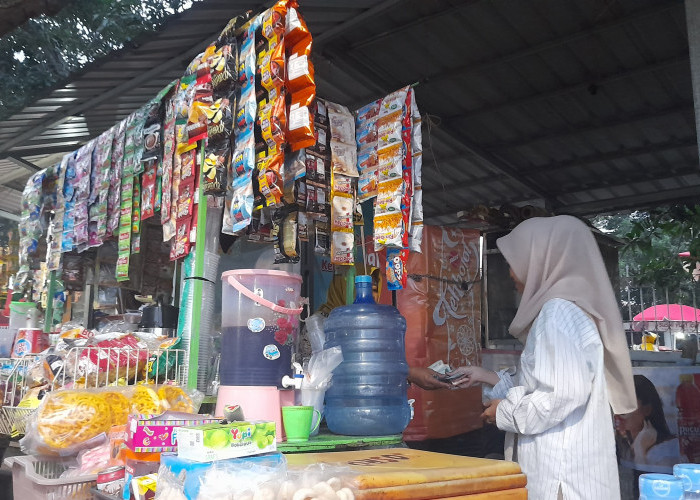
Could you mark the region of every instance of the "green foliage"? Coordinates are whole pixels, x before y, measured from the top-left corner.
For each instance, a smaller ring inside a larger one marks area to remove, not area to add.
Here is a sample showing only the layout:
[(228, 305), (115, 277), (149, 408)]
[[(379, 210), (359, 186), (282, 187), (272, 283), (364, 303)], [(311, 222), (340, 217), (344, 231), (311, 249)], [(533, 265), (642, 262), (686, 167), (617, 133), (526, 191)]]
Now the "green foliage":
[(0, 95), (0, 121), (5, 119), (43, 95), (90, 63), (115, 51), (133, 44), (143, 35), (154, 31), (164, 24), (168, 17), (189, 7), (194, 0), (76, 0), (52, 17), (42, 16), (28, 21), (25, 25), (0, 39), (0, 78), (3, 82), (3, 91)]
[(634, 276), (637, 285), (654, 286), (659, 289), (667, 287), (674, 290), (691, 281), (691, 273), (682, 266), (690, 261), (690, 271), (695, 266), (694, 259), (682, 259), (678, 257), (679, 252), (690, 251), (691, 255), (700, 258), (700, 205), (673, 205), (657, 208), (648, 212), (634, 212), (630, 214), (598, 217), (593, 224), (603, 231), (628, 240), (621, 252), (620, 267), (623, 275), (628, 268), (630, 276)]

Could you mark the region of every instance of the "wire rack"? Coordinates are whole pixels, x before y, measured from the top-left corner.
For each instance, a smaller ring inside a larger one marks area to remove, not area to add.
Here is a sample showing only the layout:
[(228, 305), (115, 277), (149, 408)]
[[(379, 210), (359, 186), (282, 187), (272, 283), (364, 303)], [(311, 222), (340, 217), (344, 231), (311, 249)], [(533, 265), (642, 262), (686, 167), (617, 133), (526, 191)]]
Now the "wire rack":
[(112, 385), (132, 385), (144, 383), (154, 384), (171, 383), (187, 385), (187, 374), (186, 351), (182, 349), (153, 350), (147, 349), (112, 347), (74, 347), (67, 352), (63, 365), (56, 373), (52, 385), (52, 389), (63, 387), (72, 382), (72, 388), (94, 388)]
[[(64, 357), (62, 366), (56, 371), (51, 386), (52, 390), (67, 386), (74, 388), (94, 388), (112, 385), (133, 385), (145, 383), (152, 384), (174, 383), (183, 386), (187, 385), (187, 352), (182, 349), (152, 349), (88, 347), (74, 347), (68, 351)], [(37, 358), (32, 356), (19, 359), (0, 359), (0, 388), (4, 391), (0, 413), (0, 433), (14, 437), (25, 435), (27, 417), (36, 409), (17, 406), (30, 389), (28, 374), (30, 366)]]

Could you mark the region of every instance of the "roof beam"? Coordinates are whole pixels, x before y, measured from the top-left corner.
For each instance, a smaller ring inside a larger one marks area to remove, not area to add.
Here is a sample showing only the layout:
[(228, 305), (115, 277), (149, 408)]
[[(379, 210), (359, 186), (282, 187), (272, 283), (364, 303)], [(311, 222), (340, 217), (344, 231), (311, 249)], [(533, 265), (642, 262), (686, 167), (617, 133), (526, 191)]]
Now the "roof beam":
[(325, 44), (332, 39), (339, 36), (353, 27), (367, 20), (375, 17), (375, 16), (401, 2), (403, 0), (386, 0), (373, 7), (368, 9), (346, 21), (336, 25), (329, 29), (314, 37), (313, 42), (316, 49), (320, 46)]
[(596, 214), (603, 210), (610, 212), (631, 208), (640, 209), (661, 205), (667, 203), (679, 203), (688, 199), (696, 201), (700, 195), (700, 185), (697, 185), (684, 188), (660, 191), (644, 194), (636, 194), (631, 196), (611, 198), (589, 202), (564, 206), (555, 211), (560, 214), (570, 214), (583, 215)]
[(595, 120), (589, 125), (579, 128), (573, 128), (561, 131), (561, 128), (553, 129), (548, 129), (543, 132), (519, 139), (515, 141), (492, 143), (483, 145), (484, 149), (490, 150), (509, 149), (517, 148), (530, 145), (543, 140), (557, 140), (600, 130), (619, 126), (632, 124), (684, 112), (692, 112), (693, 106), (693, 101), (685, 101), (680, 104), (677, 104), (651, 112), (645, 111), (621, 115), (617, 113), (612, 119), (606, 120)]
[[(693, 138), (685, 140), (677, 140), (657, 145), (648, 145), (637, 148), (625, 149), (573, 159), (569, 161), (553, 163), (533, 168), (518, 170), (520, 175), (531, 175), (544, 174), (556, 171), (560, 171), (574, 167), (610, 161), (682, 148), (696, 146), (696, 142)], [(486, 184), (493, 182), (502, 182), (499, 178), (488, 177), (473, 179), (456, 179), (457, 182), (443, 188), (424, 189), (424, 194), (433, 194), (441, 192), (458, 190), (463, 188)], [(438, 158), (437, 162), (450, 162), (463, 159), (463, 155), (444, 158)]]
[[(527, 192), (543, 198), (549, 198), (548, 194), (543, 191), (537, 184), (518, 176), (515, 168), (503, 160), (469, 142), (467, 138), (456, 132), (435, 127), (434, 131), (439, 134), (446, 140), (469, 155), (481, 159), (496, 175), (505, 175), (523, 187)], [(389, 78), (383, 72), (380, 68), (373, 67), (358, 59), (352, 53), (336, 54), (332, 52), (322, 57), (329, 60), (330, 64), (337, 67), (371, 89), (375, 90), (380, 95), (385, 95), (396, 88)], [(430, 114), (429, 110), (423, 109), (424, 116)]]
[(21, 150), (16, 150), (4, 153), (0, 153), (0, 159), (5, 159), (14, 156), (24, 155), (27, 156), (63, 153), (69, 153), (75, 150), (81, 146), (80, 142), (77, 141), (73, 143), (64, 145), (44, 147), (32, 147), (24, 148)]
[(12, 162), (21, 167), (27, 171), (32, 174), (39, 172), (41, 168), (34, 164), (20, 157), (16, 156), (8, 156), (7, 159)]
[(563, 37), (557, 38), (512, 52), (480, 63), (474, 62), (442, 72), (438, 72), (422, 78), (419, 82), (424, 83), (439, 81), (455, 77), (463, 77), (476, 74), (490, 69), (500, 64), (509, 63), (521, 58), (537, 54), (543, 51), (599, 34), (647, 17), (658, 15), (668, 10), (682, 8), (681, 4), (675, 0), (670, 2), (647, 9), (639, 11), (628, 16), (582, 30)]
[(490, 106), (486, 106), (446, 118), (446, 122), (455, 123), (466, 120), (478, 115), (502, 111), (510, 108), (535, 104), (542, 101), (583, 91), (587, 91), (591, 84), (601, 87), (620, 80), (637, 77), (649, 73), (665, 70), (680, 64), (685, 64), (689, 63), (688, 52), (684, 53), (675, 57), (651, 64), (643, 64), (634, 68), (628, 69), (600, 78), (592, 78), (577, 84), (559, 88)]
[(168, 69), (194, 57), (214, 38), (218, 36), (220, 29), (209, 35), (191, 49), (185, 52), (179, 57), (174, 57), (167, 60), (147, 71), (140, 73), (135, 77), (93, 97), (83, 101), (75, 106), (62, 108), (39, 121), (27, 127), (12, 139), (0, 144), (0, 153), (22, 144), (26, 141), (36, 136), (60, 122), (64, 121), (70, 117), (92, 108), (103, 102), (110, 100), (126, 91), (137, 87), (148, 80), (161, 74)]
[(427, 16), (422, 16), (415, 20), (383, 32), (355, 43), (350, 46), (350, 50), (357, 50), (382, 41), (401, 33), (419, 26), (424, 25), (442, 17), (455, 14), (467, 7), (479, 2), (481, 0), (463, 0), (461, 4), (449, 8)]
[(20, 215), (9, 212), (2, 210), (0, 210), (0, 218), (2, 218), (15, 222), (19, 222), (20, 220)]

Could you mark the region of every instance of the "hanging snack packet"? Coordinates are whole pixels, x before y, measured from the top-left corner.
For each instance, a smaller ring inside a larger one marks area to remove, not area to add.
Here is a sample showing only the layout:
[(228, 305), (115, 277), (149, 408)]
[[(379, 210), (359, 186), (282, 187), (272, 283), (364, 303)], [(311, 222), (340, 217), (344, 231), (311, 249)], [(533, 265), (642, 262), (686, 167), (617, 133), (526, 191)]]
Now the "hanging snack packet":
[(358, 181), (358, 198), (360, 202), (365, 201), (377, 196), (378, 184), (378, 174), (376, 166), (375, 168), (364, 170), (360, 175)]
[(335, 232), (332, 234), (331, 249), (331, 263), (337, 265), (354, 265), (354, 234), (346, 232)]
[(331, 139), (331, 158), (332, 172), (353, 177), (358, 177), (359, 175), (357, 168), (357, 150), (354, 142), (351, 144), (347, 144)]
[(398, 119), (390, 118), (386, 119), (378, 120), (377, 136), (378, 138), (378, 149), (381, 150), (387, 147), (402, 143), (402, 122)]
[(310, 109), (312, 114), (314, 123), (326, 127), (328, 126), (328, 111), (324, 100), (317, 97), (312, 104)]
[(303, 149), (285, 156), (285, 185), (287, 182), (286, 176), (294, 180), (298, 180), (306, 176), (306, 161), (307, 157), (306, 150)]
[(286, 2), (278, 2), (272, 7), (266, 10), (262, 15), (261, 31), (263, 36), (268, 40), (280, 39), (284, 36), (286, 29), (286, 21), (287, 9)]
[(255, 167), (254, 142), (252, 131), (249, 130), (237, 137), (236, 144), (233, 154), (231, 168), (235, 176), (242, 176), (252, 172)]
[(409, 87), (405, 87), (390, 94), (383, 99), (379, 111), (378, 118), (381, 119), (387, 117), (400, 115), (403, 111), (406, 100)]
[(330, 250), (330, 243), (328, 223), (326, 222), (316, 221), (314, 225), (314, 253), (321, 255), (327, 255)]
[(276, 155), (276, 156), (261, 158), (257, 163), (259, 189), (261, 193), (265, 198), (266, 206), (271, 207), (275, 207), (280, 205), (283, 197), (284, 189), (280, 171), (283, 165), (283, 155)]
[(305, 211), (307, 204), (307, 182), (303, 179), (301, 179), (296, 182), (296, 202), (300, 209), (300, 210)]
[(262, 106), (259, 117), (261, 134), (268, 148), (275, 149), (279, 148), (285, 143), (286, 115), (286, 106), (283, 94), (281, 96)]
[(210, 55), (209, 61), (211, 74), (211, 82), (214, 95), (217, 98), (230, 96), (235, 91), (237, 78), (236, 51), (235, 37), (229, 41), (218, 43), (214, 51)]
[(374, 145), (359, 152), (357, 157), (358, 159), (358, 169), (361, 173), (369, 169), (376, 169), (379, 165), (379, 159), (377, 147), (375, 141)]
[(271, 100), (278, 96), (280, 90), (285, 84), (285, 55), (283, 43), (278, 43), (266, 51), (262, 52), (258, 60), (260, 75), (260, 81), (262, 88), (264, 88)]
[(353, 209), (354, 201), (352, 196), (345, 196), (338, 194), (334, 194), (332, 199), (331, 208), (331, 229), (333, 232), (340, 231), (353, 232)]
[(400, 213), (402, 208), (402, 200), (404, 193), (404, 183), (402, 178), (398, 178), (387, 181), (379, 182), (377, 198), (375, 204), (375, 213), (378, 215), (389, 213)]
[(309, 108), (315, 96), (315, 89), (309, 88), (292, 96), (290, 109), (288, 115), (288, 130), (286, 135), (287, 141), (293, 151), (312, 146), (317, 142), (314, 133), (314, 126)]
[(136, 254), (140, 253), (141, 241), (141, 179), (137, 175), (134, 179), (134, 187), (132, 217), (131, 253)]
[(377, 120), (372, 120), (370, 121), (365, 121), (358, 125), (356, 135), (356, 141), (358, 148), (362, 151), (372, 147), (376, 150), (379, 132), (377, 126)]
[(161, 183), (162, 188), (161, 203), (161, 212), (160, 217), (162, 226), (170, 219), (172, 179), (173, 171), (173, 157), (175, 149), (175, 113), (174, 100), (170, 99), (165, 102), (165, 120), (163, 130), (163, 159), (161, 165), (162, 176)]
[(255, 87), (256, 62), (255, 51), (255, 31), (249, 28), (246, 32), (241, 46), (238, 67), (238, 82), (242, 89), (247, 90)]
[(378, 180), (380, 183), (388, 180), (401, 179), (403, 176), (403, 166), (401, 158), (395, 155), (389, 155), (384, 163), (380, 164), (377, 169), (378, 175)]
[(237, 177), (233, 182), (233, 195), (231, 203), (231, 217), (233, 222), (231, 230), (234, 234), (239, 232), (244, 229), (250, 224), (254, 200), (252, 182), (252, 172), (248, 172), (242, 176)]
[(188, 218), (178, 223), (171, 247), (170, 260), (173, 261), (186, 257), (190, 251), (190, 241), (189, 237), (191, 229), (192, 218)]
[(217, 99), (203, 110), (207, 118), (207, 136), (210, 143), (214, 143), (229, 142), (233, 122), (232, 105), (228, 97), (223, 97)]
[(315, 82), (314, 67), (311, 61), (311, 41), (309, 37), (308, 42), (306, 39), (295, 45), (291, 49), (289, 58), (287, 62), (287, 77), (286, 84), (287, 88), (292, 94), (302, 91), (307, 88), (315, 87)]
[(271, 233), (271, 237), (274, 242), (275, 260), (275, 264), (284, 263), (294, 263), (299, 261), (298, 238), (298, 212), (294, 210), (288, 212), (280, 209), (273, 219), (273, 223)]
[(300, 241), (309, 242), (309, 220), (306, 212), (298, 212), (298, 218), (297, 216), (298, 226), (298, 237)]
[(327, 102), (329, 124), (331, 135), (331, 140), (338, 142), (342, 142), (349, 145), (354, 145), (356, 140), (355, 133), (354, 118), (347, 108), (335, 103)]
[(308, 151), (320, 156), (324, 157), (328, 156), (330, 149), (330, 141), (329, 143), (330, 135), (327, 131), (326, 126), (318, 124), (314, 124), (314, 136), (315, 144), (306, 148)]
[(207, 138), (208, 121), (207, 117), (209, 110), (209, 104), (205, 102), (195, 100), (192, 104), (189, 114), (187, 128), (188, 144), (193, 145), (198, 141)]
[(403, 218), (400, 212), (381, 215), (375, 215), (374, 220), (374, 233), (375, 251), (379, 251), (385, 246), (402, 247), (402, 243), (404, 228)]
[(408, 250), (399, 248), (387, 248), (386, 255), (386, 268), (387, 286), (389, 290), (402, 290), (406, 285), (408, 276), (406, 266), (408, 259)]
[(155, 213), (156, 182), (157, 172), (157, 166), (155, 161), (148, 163), (142, 175), (141, 190), (141, 220), (146, 220), (152, 217)]
[(364, 123), (378, 119), (382, 101), (383, 100), (379, 99), (364, 106), (357, 111), (357, 129), (364, 127)]
[(202, 184), (204, 195), (209, 195), (220, 196), (226, 193), (227, 172), (230, 160), (230, 145), (227, 140), (223, 143), (215, 144), (211, 145), (207, 144), (205, 151), (205, 158), (202, 167), (203, 171)]
[(305, 165), (306, 167), (306, 174), (309, 181), (321, 183), (321, 184), (325, 183), (326, 175), (326, 160), (322, 157), (318, 156), (311, 152), (307, 152)]
[(236, 131), (236, 135), (242, 134), (249, 131), (252, 133), (255, 123), (258, 105), (255, 96), (254, 87), (247, 87), (242, 93), (239, 99), (235, 122)]
[(107, 226), (105, 238), (111, 237), (118, 229), (120, 212), (120, 200), (121, 180), (123, 161), (126, 120), (122, 120), (116, 127), (112, 145), (111, 166), (109, 178), (110, 184), (109, 189), (107, 211)]
[(332, 182), (331, 191), (335, 194), (341, 194), (353, 196), (354, 192), (353, 178), (346, 176), (338, 174), (334, 174), (332, 177)]

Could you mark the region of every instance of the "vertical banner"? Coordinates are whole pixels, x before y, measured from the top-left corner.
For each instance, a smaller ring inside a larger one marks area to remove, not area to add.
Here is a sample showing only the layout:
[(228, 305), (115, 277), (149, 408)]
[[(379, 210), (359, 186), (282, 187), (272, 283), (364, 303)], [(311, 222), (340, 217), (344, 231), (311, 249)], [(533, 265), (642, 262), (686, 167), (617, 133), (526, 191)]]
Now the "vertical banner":
[[(425, 226), (421, 248), (423, 253), (411, 252), (407, 266), (408, 274), (407, 287), (397, 292), (397, 306), (407, 320), (406, 353), (408, 364), (413, 367), (427, 367), (440, 359), (454, 368), (469, 364), (476, 365), (480, 363), (481, 313), (481, 289), (479, 279), (479, 231)], [(482, 427), (481, 419), (482, 405), (480, 388), (428, 391), (412, 386), (409, 390), (409, 398), (414, 399), (415, 416), (404, 433), (404, 439), (411, 441), (450, 437)], [(385, 268), (386, 260), (383, 252), (367, 254), (368, 265)], [(381, 298), (382, 303), (391, 304), (391, 294), (384, 288)]]
[(700, 367), (670, 366), (633, 367), (638, 409), (624, 418), (616, 417), (615, 421), (618, 453), (621, 467), (634, 470), (639, 473), (672, 473), (672, 465), (679, 463), (697, 463), (700, 459)]

